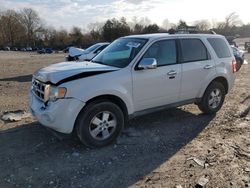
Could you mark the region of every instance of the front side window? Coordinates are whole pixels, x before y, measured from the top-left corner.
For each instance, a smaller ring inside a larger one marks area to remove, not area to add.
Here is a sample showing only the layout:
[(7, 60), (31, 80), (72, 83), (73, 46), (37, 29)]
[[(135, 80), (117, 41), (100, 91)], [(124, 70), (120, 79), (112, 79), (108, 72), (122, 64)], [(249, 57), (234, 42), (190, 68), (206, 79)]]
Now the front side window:
[(181, 53), (181, 58), (180, 58), (182, 63), (185, 62), (203, 61), (209, 59), (209, 55), (207, 50), (205, 46), (200, 39), (182, 39), (180, 40), (181, 44), (181, 49), (182, 55)]
[(222, 38), (209, 38), (207, 39), (210, 44), (213, 48), (218, 58), (226, 58), (231, 57), (231, 54), (227, 44), (226, 43)]
[(129, 38), (121, 38), (119, 39), (118, 39), (112, 43), (94, 58), (93, 59), (92, 61), (98, 63), (111, 66), (122, 68), (126, 67), (134, 58), (140, 51), (147, 41), (147, 39)]
[(157, 61), (157, 66), (162, 66), (166, 65), (175, 64), (177, 61), (176, 44), (175, 40), (165, 40), (163, 41), (155, 42), (146, 52), (143, 57), (144, 58), (155, 58)]

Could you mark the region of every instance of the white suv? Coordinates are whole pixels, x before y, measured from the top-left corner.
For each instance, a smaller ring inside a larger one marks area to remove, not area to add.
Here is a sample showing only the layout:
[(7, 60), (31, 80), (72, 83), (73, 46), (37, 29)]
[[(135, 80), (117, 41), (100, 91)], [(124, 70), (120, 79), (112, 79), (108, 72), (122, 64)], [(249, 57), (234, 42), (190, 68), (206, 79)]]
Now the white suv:
[(34, 73), (29, 98), (30, 107), (31, 111), (41, 124), (62, 133), (68, 133), (76, 132), (82, 143), (90, 147), (101, 147), (114, 141), (121, 132), (126, 121), (133, 117), (170, 107), (193, 103), (197, 104), (201, 111), (205, 113), (216, 113), (222, 106), (225, 96), (233, 86), (235, 78), (236, 64), (232, 50), (224, 37), (219, 35), (193, 34), (178, 34), (174, 35), (166, 34), (151, 34), (122, 37), (114, 41), (91, 61), (59, 63), (41, 69)]

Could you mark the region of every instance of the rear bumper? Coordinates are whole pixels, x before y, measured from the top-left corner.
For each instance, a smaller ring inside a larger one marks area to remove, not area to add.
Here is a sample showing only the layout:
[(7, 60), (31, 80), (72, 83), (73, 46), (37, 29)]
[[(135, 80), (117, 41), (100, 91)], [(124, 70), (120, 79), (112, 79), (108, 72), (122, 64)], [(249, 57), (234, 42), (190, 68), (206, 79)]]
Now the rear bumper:
[(54, 102), (50, 102), (46, 107), (43, 102), (38, 99), (31, 91), (29, 94), (29, 104), (30, 110), (33, 116), (43, 125), (61, 133), (70, 134), (73, 130), (76, 118), (81, 110), (85, 105), (85, 103), (79, 100), (74, 98), (64, 99), (60, 99)]

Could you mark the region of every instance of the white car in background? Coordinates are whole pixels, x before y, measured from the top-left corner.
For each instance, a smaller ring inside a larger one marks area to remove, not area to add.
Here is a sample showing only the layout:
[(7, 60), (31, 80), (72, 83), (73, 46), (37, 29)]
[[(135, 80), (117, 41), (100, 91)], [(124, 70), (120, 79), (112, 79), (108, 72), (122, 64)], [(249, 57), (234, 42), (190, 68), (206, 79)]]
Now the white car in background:
[(79, 48), (71, 47), (69, 49), (69, 54), (66, 58), (66, 61), (73, 61), (78, 60), (82, 61), (86, 60), (90, 60), (94, 57), (109, 45), (111, 43), (104, 42), (102, 43), (97, 43), (84, 50)]

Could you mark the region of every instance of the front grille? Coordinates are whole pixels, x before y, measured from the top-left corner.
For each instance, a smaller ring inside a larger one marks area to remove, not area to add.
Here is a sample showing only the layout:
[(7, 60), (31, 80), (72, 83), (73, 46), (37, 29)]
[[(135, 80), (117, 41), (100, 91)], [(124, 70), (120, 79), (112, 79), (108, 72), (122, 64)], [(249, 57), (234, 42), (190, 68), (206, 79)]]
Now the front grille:
[(47, 102), (49, 98), (49, 87), (51, 87), (47, 84), (45, 84), (35, 79), (33, 79), (32, 82), (32, 90), (33, 92), (38, 98), (44, 102)]

